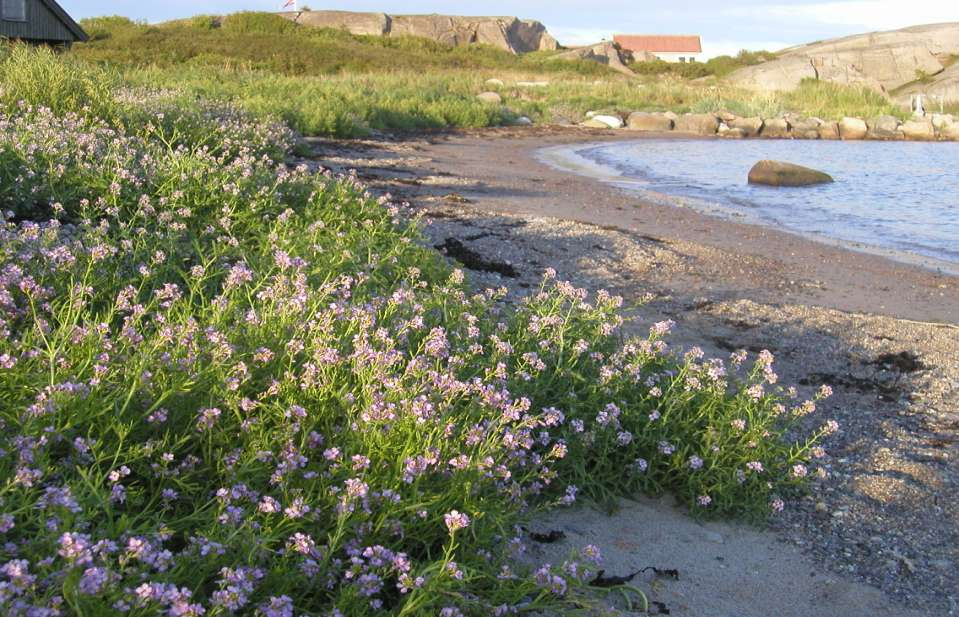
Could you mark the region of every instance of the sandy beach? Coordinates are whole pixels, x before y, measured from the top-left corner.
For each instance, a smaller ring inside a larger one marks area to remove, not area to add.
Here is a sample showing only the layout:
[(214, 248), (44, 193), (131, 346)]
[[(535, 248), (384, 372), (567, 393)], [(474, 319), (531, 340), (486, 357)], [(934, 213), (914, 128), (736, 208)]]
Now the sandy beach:
[(533, 547), (533, 553), (559, 560), (570, 548), (591, 542), (603, 548), (611, 574), (625, 574), (647, 566), (679, 569), (679, 580), (643, 575), (636, 583), (674, 615), (959, 615), (959, 463), (959, 279), (943, 271), (664, 204), (646, 202), (602, 180), (546, 164), (546, 148), (616, 139), (636, 139), (636, 135), (569, 128), (501, 129), (344, 142), (315, 140), (312, 162), (342, 173), (352, 169), (373, 190), (409, 202), (424, 216), (424, 240), (467, 266), (477, 286), (507, 286), (514, 298), (535, 287), (546, 267), (589, 290), (607, 289), (625, 297), (635, 333), (642, 333), (654, 319), (676, 320), (675, 346), (701, 346), (708, 355), (724, 356), (737, 349), (773, 351), (782, 383), (796, 385), (806, 394), (828, 383), (836, 392), (808, 420), (815, 423), (834, 417), (843, 429), (828, 444), (830, 476), (763, 530), (731, 522), (699, 523), (664, 500), (625, 501), (612, 518), (586, 507), (554, 513), (534, 524), (566, 533), (563, 542)]

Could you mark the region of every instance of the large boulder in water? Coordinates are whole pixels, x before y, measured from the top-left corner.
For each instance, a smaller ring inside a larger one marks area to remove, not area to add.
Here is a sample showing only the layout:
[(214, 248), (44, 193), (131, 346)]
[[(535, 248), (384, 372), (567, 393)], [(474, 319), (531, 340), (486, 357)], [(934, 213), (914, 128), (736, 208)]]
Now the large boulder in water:
[(785, 162), (766, 160), (761, 160), (748, 173), (748, 183), (753, 184), (758, 184), (770, 186), (780, 186), (793, 187), (820, 184), (833, 182), (833, 178), (824, 172)]

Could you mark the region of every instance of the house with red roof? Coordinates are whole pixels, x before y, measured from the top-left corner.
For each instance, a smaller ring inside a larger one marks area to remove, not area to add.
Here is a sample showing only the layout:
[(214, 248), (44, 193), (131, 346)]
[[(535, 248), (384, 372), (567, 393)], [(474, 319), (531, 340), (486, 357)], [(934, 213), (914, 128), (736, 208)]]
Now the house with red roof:
[(701, 39), (699, 35), (638, 35), (616, 34), (613, 41), (624, 51), (631, 52), (636, 61), (658, 59), (669, 62), (694, 62), (702, 52)]

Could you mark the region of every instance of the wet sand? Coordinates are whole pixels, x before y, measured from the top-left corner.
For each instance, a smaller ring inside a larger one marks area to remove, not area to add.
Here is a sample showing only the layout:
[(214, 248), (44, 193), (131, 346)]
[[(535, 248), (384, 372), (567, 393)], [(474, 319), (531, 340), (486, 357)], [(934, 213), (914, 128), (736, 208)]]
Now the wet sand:
[(959, 615), (959, 368), (959, 278), (922, 267), (663, 204), (649, 203), (601, 180), (556, 169), (541, 160), (543, 148), (616, 139), (637, 139), (635, 133), (528, 127), (345, 142), (315, 141), (315, 161), (338, 172), (353, 169), (372, 191), (410, 202), (423, 216), (425, 241), (466, 266), (475, 286), (506, 286), (514, 299), (534, 289), (547, 266), (582, 288), (610, 290), (625, 297), (631, 331), (641, 334), (652, 321), (668, 318), (677, 321), (675, 346), (701, 346), (709, 356), (725, 356), (735, 349), (773, 350), (782, 384), (797, 384), (803, 396), (828, 383), (837, 393), (807, 420), (812, 424), (835, 418), (843, 428), (827, 445), (830, 476), (763, 530), (728, 522), (700, 523), (666, 501), (625, 501), (612, 518), (587, 506), (550, 513), (532, 525), (565, 530), (567, 539), (554, 545), (532, 546), (534, 558), (560, 560), (572, 549), (593, 542), (604, 551), (609, 574), (626, 574), (648, 565), (681, 570), (680, 581), (641, 576), (637, 584), (655, 600), (682, 616)]

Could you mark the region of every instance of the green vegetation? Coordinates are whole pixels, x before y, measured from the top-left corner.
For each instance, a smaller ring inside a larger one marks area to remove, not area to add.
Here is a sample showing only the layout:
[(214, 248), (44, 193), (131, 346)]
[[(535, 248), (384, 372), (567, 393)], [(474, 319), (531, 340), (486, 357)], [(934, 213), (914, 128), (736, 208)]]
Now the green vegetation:
[(415, 73), (395, 73), (340, 75), (325, 77), (293, 77), (261, 71), (225, 70), (214, 73), (200, 67), (185, 67), (177, 69), (145, 69), (127, 71), (130, 81), (145, 86), (173, 88), (199, 96), (228, 100), (257, 115), (280, 117), (303, 134), (353, 137), (367, 134), (370, 129), (404, 130), (453, 127), (480, 127), (500, 125), (509, 122), (515, 115), (502, 107), (483, 103), (475, 98), (478, 85), (476, 79), (453, 73), (434, 75)]
[(826, 119), (840, 119), (845, 116), (852, 116), (866, 118), (874, 118), (881, 115), (891, 115), (905, 118), (908, 113), (877, 92), (863, 88), (846, 87), (836, 84), (807, 78), (801, 82), (799, 87), (791, 92), (782, 93), (781, 98), (783, 108), (788, 110), (802, 109), (805, 115), (814, 116)]
[(644, 75), (674, 75), (689, 79), (694, 79), (712, 76), (717, 77), (724, 77), (739, 69), (775, 59), (775, 53), (766, 51), (754, 51), (742, 50), (735, 56), (722, 55), (712, 58), (705, 62), (673, 63), (657, 60), (630, 63), (629, 67), (636, 73)]
[(535, 72), (571, 76), (582, 75), (597, 76), (609, 74), (608, 69), (594, 62), (553, 62), (548, 59), (556, 52), (540, 52), (518, 56), (487, 46), (451, 47), (425, 38), (358, 36), (336, 29), (321, 29), (301, 26), (276, 15), (264, 13), (237, 13), (221, 18), (203, 16), (157, 25), (138, 24), (122, 17), (98, 18), (81, 22), (93, 39), (90, 43), (76, 46), (75, 53), (83, 59), (125, 67), (181, 68), (185, 65), (263, 71), (286, 76), (324, 76), (331, 75), (404, 72), (433, 73), (448, 70), (491, 70), (514, 72)]
[[(44, 50), (0, 48), (0, 330), (0, 535), (0, 612), (7, 614), (117, 615), (381, 615), (471, 617), (532, 611), (587, 612), (596, 597), (582, 593), (599, 568), (600, 555), (589, 545), (553, 567), (518, 560), (525, 538), (518, 525), (538, 511), (586, 498), (603, 502), (624, 494), (672, 492), (697, 513), (763, 518), (780, 510), (819, 466), (819, 439), (837, 429), (833, 422), (800, 439), (797, 420), (814, 409), (779, 388), (768, 352), (747, 364), (745, 351), (725, 361), (672, 352), (664, 340), (672, 323), (654, 324), (646, 336), (631, 338), (622, 333), (621, 300), (602, 292), (592, 296), (547, 274), (542, 287), (513, 310), (498, 302), (499, 292), (477, 293), (433, 251), (422, 247), (415, 222), (395, 204), (373, 198), (352, 177), (332, 177), (285, 164), (295, 137), (287, 127), (216, 102), (125, 82), (111, 73)], [(91, 95), (89, 101), (61, 97), (65, 83)], [(56, 85), (46, 90), (34, 86), (39, 75)], [(623, 589), (641, 607), (643, 597)]]
[[(694, 64), (635, 63), (639, 78), (628, 78), (592, 61), (559, 62), (551, 59), (555, 52), (537, 52), (520, 57), (485, 46), (451, 47), (416, 37), (389, 38), (352, 35), (341, 30), (305, 28), (270, 13), (239, 13), (225, 17), (201, 16), (160, 25), (143, 25), (118, 16), (83, 21), (93, 41), (74, 47), (71, 57), (93, 62), (123, 74), (127, 81), (144, 87), (165, 87), (189, 96), (227, 101), (261, 117), (279, 117), (301, 133), (347, 137), (365, 135), (371, 130), (398, 130), (493, 126), (507, 123), (524, 114), (535, 121), (580, 121), (589, 110), (704, 112), (724, 109), (743, 115), (768, 117), (790, 112), (836, 120), (845, 115), (871, 116), (902, 111), (872, 92), (826, 84), (805, 83), (795, 92), (771, 95), (754, 93), (730, 86), (718, 79), (738, 68), (771, 59), (770, 52), (745, 52)], [(481, 103), (474, 95), (485, 90), (495, 90), (503, 96), (504, 106)], [(520, 87), (517, 81), (549, 81), (549, 87)], [(491, 77), (504, 81), (503, 87), (485, 83)]]

